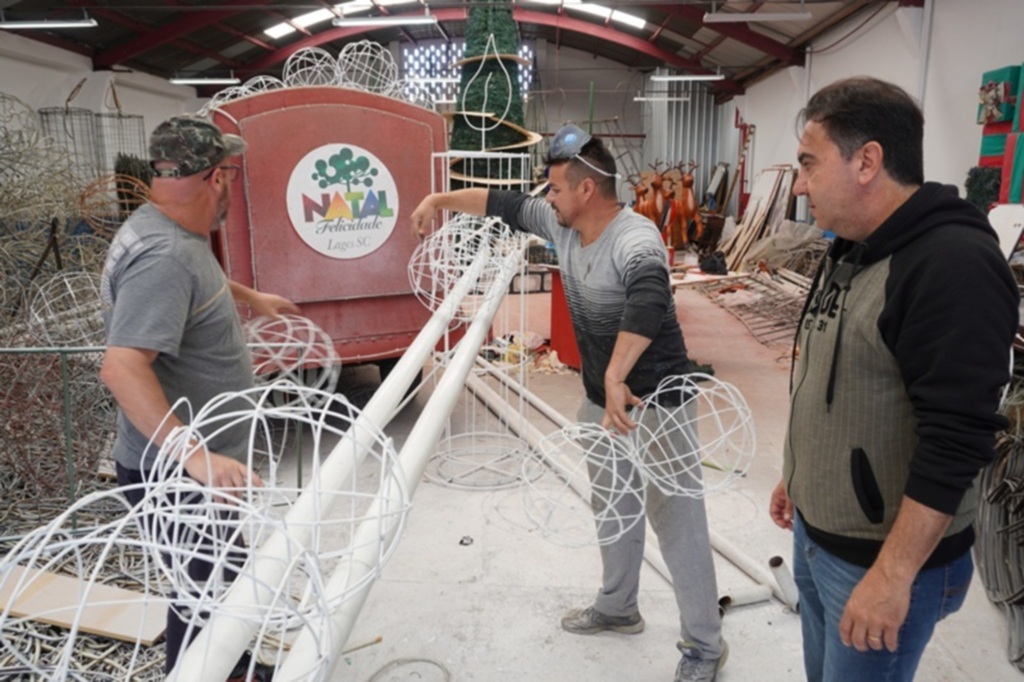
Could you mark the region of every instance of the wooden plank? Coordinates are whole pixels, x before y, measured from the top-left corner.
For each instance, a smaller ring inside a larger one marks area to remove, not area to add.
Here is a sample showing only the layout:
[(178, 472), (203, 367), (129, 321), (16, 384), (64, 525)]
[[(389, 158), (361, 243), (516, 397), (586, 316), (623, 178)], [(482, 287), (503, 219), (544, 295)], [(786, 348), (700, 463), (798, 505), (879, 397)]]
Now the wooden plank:
[(69, 629), (81, 611), (78, 623), (79, 631), (132, 643), (138, 642), (150, 647), (163, 635), (166, 625), (167, 600), (114, 586), (99, 584), (88, 585), (83, 579), (19, 566), (11, 567), (0, 583), (0, 606), (5, 609), (18, 591), (8, 613), (15, 617), (25, 617), (44, 623)]
[(752, 219), (747, 224), (747, 214), (743, 216), (746, 227), (738, 237), (734, 247), (727, 255), (727, 263), (730, 270), (740, 270), (746, 255), (752, 245), (764, 236), (765, 229), (773, 204), (777, 198), (783, 174), (783, 169), (774, 166), (762, 171), (755, 182), (748, 205), (748, 214), (753, 213)]

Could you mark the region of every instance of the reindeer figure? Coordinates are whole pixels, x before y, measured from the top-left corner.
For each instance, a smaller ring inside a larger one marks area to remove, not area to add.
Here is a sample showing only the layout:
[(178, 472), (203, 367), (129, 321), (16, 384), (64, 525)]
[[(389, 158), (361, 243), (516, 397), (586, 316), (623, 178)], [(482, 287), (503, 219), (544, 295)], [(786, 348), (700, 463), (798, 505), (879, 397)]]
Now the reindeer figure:
[(668, 214), (662, 232), (665, 244), (677, 250), (684, 248), (687, 243), (686, 224), (683, 218), (683, 207), (681, 198), (683, 191), (681, 180), (671, 177), (666, 177), (669, 186), (668, 195)]
[(653, 172), (649, 181), (651, 193), (645, 214), (658, 228), (663, 230), (671, 192), (666, 186), (666, 179), (664, 173), (668, 165), (663, 169), (661, 161), (656, 160), (651, 167)]
[(643, 209), (644, 205), (647, 200), (646, 198), (650, 191), (649, 187), (646, 186), (642, 178), (639, 174), (632, 174), (626, 179), (635, 196), (633, 207), (634, 211), (638, 213), (644, 214)]
[[(684, 239), (696, 241), (703, 235), (704, 228), (698, 208), (698, 203), (693, 188), (694, 182), (693, 171), (698, 167), (697, 163), (690, 161), (684, 170), (681, 163), (678, 167), (682, 175), (682, 185), (681, 196), (677, 198), (679, 202), (679, 210), (683, 228)], [(690, 228), (690, 221), (693, 221), (693, 229)]]

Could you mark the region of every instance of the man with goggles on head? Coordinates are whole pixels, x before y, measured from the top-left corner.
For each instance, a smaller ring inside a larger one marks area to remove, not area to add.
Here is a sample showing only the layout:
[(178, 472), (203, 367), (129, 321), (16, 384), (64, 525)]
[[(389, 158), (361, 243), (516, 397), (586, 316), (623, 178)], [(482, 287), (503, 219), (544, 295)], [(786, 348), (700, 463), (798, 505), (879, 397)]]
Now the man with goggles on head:
[[(530, 232), (555, 245), (580, 355), (586, 398), (576, 418), (582, 423), (598, 423), (622, 435), (637, 427), (629, 411), (665, 377), (693, 372), (676, 315), (669, 279), (666, 250), (656, 225), (618, 202), (616, 162), (600, 140), (570, 124), (556, 132), (547, 156), (549, 188), (543, 199), (512, 192), (476, 188), (428, 195), (412, 214), (412, 228), (422, 236), (430, 231), (435, 213), (440, 210), (498, 216), (514, 229)], [(646, 511), (658, 536), (661, 551), (670, 572), (681, 614), (682, 656), (676, 671), (675, 681), (714, 680), (728, 653), (721, 632), (716, 583), (703, 498), (678, 495), (668, 496), (649, 484)], [(592, 606), (571, 611), (562, 619), (562, 628), (577, 635), (608, 631), (637, 635), (644, 627), (637, 600), (646, 526), (640, 522), (618, 540), (601, 546), (603, 583)], [(624, 496), (611, 517), (623, 518), (641, 513), (636, 498)], [(597, 484), (609, 473), (591, 470)], [(616, 474), (631, 477), (625, 461)], [(599, 535), (613, 532), (598, 525)]]

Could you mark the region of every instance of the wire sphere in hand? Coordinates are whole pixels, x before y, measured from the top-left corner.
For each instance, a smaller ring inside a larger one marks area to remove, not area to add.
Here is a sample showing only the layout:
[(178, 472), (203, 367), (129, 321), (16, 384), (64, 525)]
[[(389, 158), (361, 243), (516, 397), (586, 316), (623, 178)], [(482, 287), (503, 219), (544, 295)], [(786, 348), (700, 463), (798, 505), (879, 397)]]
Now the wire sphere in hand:
[[(262, 384), (283, 380), (296, 385), (310, 387), (329, 395), (335, 390), (341, 367), (341, 360), (335, 349), (333, 340), (324, 330), (307, 318), (296, 315), (286, 314), (274, 318), (262, 316), (251, 320), (245, 324), (246, 341), (251, 354), (257, 383)], [(278, 396), (288, 400), (288, 396)]]
[(656, 390), (643, 398), (643, 407), (632, 416), (639, 426), (631, 435), (645, 478), (666, 494), (701, 497), (710, 492), (728, 487), (745, 474), (751, 463), (756, 445), (753, 418), (743, 396), (735, 387), (706, 374), (695, 374), (667, 377), (660, 382)]
[(578, 423), (570, 425), (544, 438), (539, 445), (547, 469), (543, 476), (536, 476), (538, 464), (533, 458), (524, 459), (524, 505), (528, 516), (546, 536), (556, 543), (566, 546), (606, 545), (614, 543), (644, 518), (646, 491), (643, 479), (633, 460), (631, 444), (627, 438), (614, 435), (597, 424)]
[[(330, 632), (324, 620), (339, 604), (368, 588), (394, 550), (410, 503), (392, 441), (365, 420), (360, 420), (358, 409), (339, 397), (301, 386), (282, 386), (282, 382), (237, 393), (224, 394), (211, 401), (183, 427), (166, 439), (148, 479), (154, 491), (142, 508), (153, 547), (160, 547), (161, 566), (175, 593), (174, 601), (193, 627), (203, 627), (212, 614), (246, 622), (260, 633), (264, 650), (277, 648), (277, 657), (283, 659), (288, 633), (312, 623), (314, 633)], [(250, 479), (240, 486), (213, 489), (183, 475), (184, 465), (193, 457), (202, 458), (224, 436), (247, 443), (247, 467), (255, 472), (260, 449), (267, 448), (266, 468), (261, 474), (266, 486), (258, 488)], [(284, 425), (303, 432), (311, 469), (309, 483), (291, 485), (277, 480), (277, 464), (285, 449), (273, 436)], [(265, 599), (234, 608), (225, 599), (230, 587), (245, 580), (242, 592), (260, 593)], [(351, 471), (337, 486), (325, 487), (321, 462), (329, 457), (335, 467)], [(354, 572), (341, 593), (327, 594), (327, 577), (341, 570)], [(254, 550), (275, 537), (276, 552), (253, 562)], [(272, 396), (283, 391), (298, 398), (287, 405), (276, 405)], [(255, 569), (276, 564), (271, 583), (261, 578)], [(299, 516), (288, 513), (301, 499), (304, 513)], [(330, 664), (326, 660), (309, 664), (317, 669)], [(326, 442), (338, 442), (328, 454)]]
[(500, 219), (459, 214), (452, 218), (418, 245), (410, 260), (409, 267), (410, 282), (415, 295), (429, 309), (436, 311), (464, 276), (472, 279), (468, 283), (469, 296), (464, 299), (453, 317), (453, 322), (472, 322), (484, 301), (483, 295), (503, 265), (503, 258), (509, 248), (503, 241), (520, 242), (510, 238), (509, 229)]

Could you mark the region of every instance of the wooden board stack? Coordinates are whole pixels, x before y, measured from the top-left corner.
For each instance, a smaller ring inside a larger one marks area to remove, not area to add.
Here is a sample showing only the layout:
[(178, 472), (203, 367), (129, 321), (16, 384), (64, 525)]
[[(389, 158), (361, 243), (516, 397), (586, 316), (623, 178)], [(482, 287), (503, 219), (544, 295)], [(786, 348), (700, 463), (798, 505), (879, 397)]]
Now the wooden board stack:
[(755, 180), (743, 218), (733, 234), (722, 247), (730, 271), (741, 271), (745, 269), (745, 258), (752, 245), (758, 241), (777, 232), (782, 222), (790, 213), (793, 200), (792, 188), (796, 177), (796, 170), (789, 165), (776, 165), (763, 170)]

